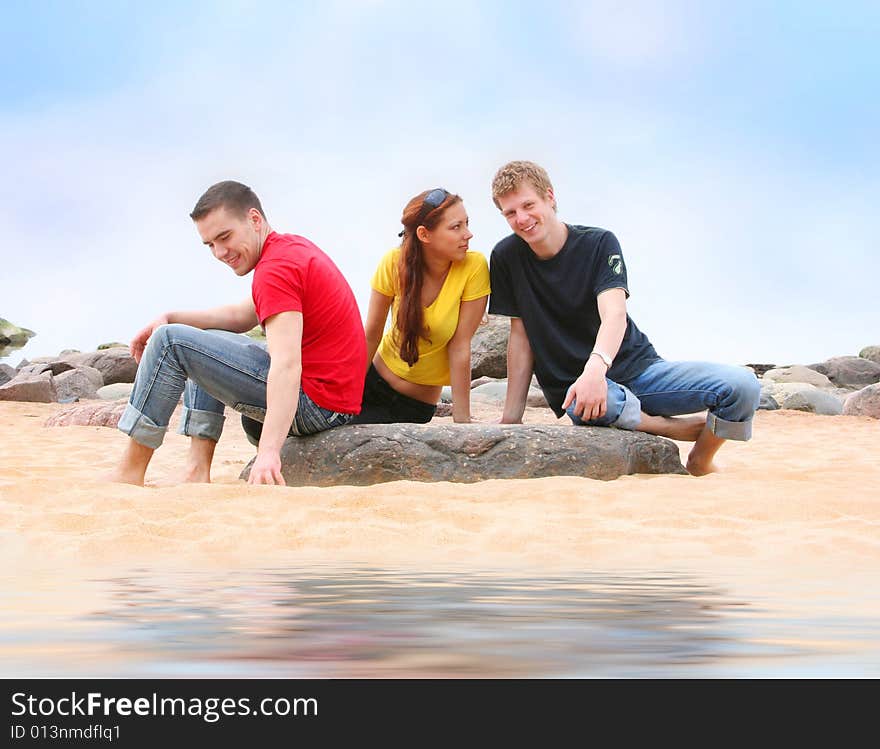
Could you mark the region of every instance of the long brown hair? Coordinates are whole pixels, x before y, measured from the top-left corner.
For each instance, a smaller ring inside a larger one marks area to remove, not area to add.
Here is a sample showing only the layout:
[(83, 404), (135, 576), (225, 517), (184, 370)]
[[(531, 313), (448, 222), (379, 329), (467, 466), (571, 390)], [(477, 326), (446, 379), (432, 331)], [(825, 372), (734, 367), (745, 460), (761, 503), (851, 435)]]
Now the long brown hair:
[(404, 227), (397, 273), (400, 300), (397, 309), (395, 338), (400, 347), (400, 358), (412, 367), (419, 359), (418, 342), (420, 337), (428, 340), (429, 330), (425, 327), (421, 296), (425, 272), (424, 248), (415, 231), (421, 225), (431, 231), (439, 224), (445, 211), (462, 200), (460, 196), (446, 192), (446, 197), (435, 207), (425, 203), (425, 198), (434, 191), (429, 190), (421, 193), (410, 200), (404, 209), (401, 220)]

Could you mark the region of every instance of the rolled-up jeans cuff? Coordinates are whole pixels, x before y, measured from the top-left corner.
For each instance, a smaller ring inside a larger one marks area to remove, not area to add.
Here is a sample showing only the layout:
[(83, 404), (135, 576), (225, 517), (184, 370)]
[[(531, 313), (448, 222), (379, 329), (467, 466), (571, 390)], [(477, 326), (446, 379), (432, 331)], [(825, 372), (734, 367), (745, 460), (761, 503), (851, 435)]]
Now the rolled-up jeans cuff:
[(726, 421), (709, 412), (707, 415), (707, 427), (716, 436), (722, 439), (745, 441), (749, 440), (752, 435), (752, 420), (738, 422)]
[(641, 420), (641, 402), (637, 396), (624, 386), (620, 386), (625, 395), (625, 399), (623, 407), (618, 418), (609, 425), (621, 429), (634, 430), (639, 426)]
[(178, 433), (187, 436), (213, 440), (218, 441), (222, 432), (225, 419), (225, 415), (214, 412), (189, 408), (184, 406), (182, 410)]
[(130, 403), (128, 403), (117, 425), (118, 429), (140, 444), (152, 449), (156, 449), (162, 444), (168, 426), (161, 426), (139, 411)]

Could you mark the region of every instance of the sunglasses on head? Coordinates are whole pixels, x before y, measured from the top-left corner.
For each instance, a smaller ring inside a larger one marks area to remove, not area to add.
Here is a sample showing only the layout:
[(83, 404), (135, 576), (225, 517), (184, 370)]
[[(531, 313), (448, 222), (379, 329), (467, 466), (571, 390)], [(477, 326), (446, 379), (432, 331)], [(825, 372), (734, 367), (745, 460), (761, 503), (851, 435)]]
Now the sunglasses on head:
[[(420, 209), (419, 216), (416, 224), (420, 223), (429, 212), (437, 208), (449, 197), (449, 193), (444, 188), (435, 188), (427, 193), (423, 201), (422, 208)], [(406, 230), (399, 232), (398, 236), (402, 237)]]

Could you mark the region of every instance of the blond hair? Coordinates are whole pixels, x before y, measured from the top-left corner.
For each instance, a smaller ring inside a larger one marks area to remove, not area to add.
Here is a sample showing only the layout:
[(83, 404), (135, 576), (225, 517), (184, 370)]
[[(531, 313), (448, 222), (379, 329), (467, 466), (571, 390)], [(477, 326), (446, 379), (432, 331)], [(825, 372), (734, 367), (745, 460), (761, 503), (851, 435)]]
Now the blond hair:
[(553, 189), (550, 179), (545, 169), (533, 162), (527, 161), (512, 161), (501, 167), (496, 173), (492, 181), (492, 198), (496, 206), (500, 209), (499, 198), (504, 195), (517, 190), (524, 181), (532, 185), (542, 197), (546, 191)]

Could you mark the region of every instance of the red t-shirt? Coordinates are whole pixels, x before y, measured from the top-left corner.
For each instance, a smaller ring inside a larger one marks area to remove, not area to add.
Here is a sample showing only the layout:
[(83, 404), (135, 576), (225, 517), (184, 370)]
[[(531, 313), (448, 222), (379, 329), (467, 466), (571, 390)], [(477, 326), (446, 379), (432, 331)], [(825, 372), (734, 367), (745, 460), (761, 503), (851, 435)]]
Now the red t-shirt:
[(301, 236), (271, 232), (267, 238), (254, 271), (252, 294), (257, 314), (261, 324), (272, 315), (288, 311), (299, 311), (303, 314), (302, 367), (301, 388), (319, 406), (336, 412), (355, 414), (360, 413), (366, 357), (365, 334), (356, 300), (349, 285), (333, 261), (313, 243)]

